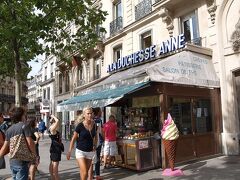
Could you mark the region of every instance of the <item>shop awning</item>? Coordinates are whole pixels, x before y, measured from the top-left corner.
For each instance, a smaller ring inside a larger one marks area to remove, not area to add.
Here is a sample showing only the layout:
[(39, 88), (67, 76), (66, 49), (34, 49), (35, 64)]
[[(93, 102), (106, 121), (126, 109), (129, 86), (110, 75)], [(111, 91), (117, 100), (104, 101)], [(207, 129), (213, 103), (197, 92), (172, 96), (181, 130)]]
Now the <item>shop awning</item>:
[(144, 82), (133, 85), (127, 86), (121, 86), (114, 89), (108, 89), (91, 93), (73, 97), (59, 104), (58, 103), (57, 110), (58, 112), (65, 111), (74, 111), (83, 109), (83, 108), (88, 106), (93, 107), (103, 107), (112, 104), (120, 99), (125, 95), (145, 87), (148, 86), (149, 82)]
[(158, 82), (165, 82), (179, 84), (199, 86), (211, 88), (220, 88), (220, 81), (216, 73), (210, 56), (194, 52), (187, 51), (183, 51), (173, 55), (149, 64), (150, 65), (146, 68), (146, 72), (149, 77), (151, 81)]

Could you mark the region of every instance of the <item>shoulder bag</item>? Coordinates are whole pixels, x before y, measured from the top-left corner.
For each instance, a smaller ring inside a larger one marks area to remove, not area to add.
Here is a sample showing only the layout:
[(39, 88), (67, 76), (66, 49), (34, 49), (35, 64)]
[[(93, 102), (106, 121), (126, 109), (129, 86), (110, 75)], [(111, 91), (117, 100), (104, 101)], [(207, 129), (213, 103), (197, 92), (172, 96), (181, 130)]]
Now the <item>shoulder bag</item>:
[(23, 161), (34, 161), (36, 159), (36, 155), (32, 152), (31, 151), (29, 146), (28, 145), (24, 132), (24, 125), (22, 128), (22, 133), (11, 138), (10, 141), (10, 151), (9, 153), (10, 159), (17, 159)]

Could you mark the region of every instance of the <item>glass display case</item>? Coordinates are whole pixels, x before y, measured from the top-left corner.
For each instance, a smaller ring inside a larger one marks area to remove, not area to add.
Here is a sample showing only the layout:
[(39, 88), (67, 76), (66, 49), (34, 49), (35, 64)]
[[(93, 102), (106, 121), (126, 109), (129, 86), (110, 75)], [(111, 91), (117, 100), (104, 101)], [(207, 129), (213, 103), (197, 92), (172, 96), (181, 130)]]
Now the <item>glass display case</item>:
[(119, 155), (116, 160), (116, 164), (130, 169), (142, 171), (149, 169), (154, 169), (152, 168), (160, 167), (161, 163), (160, 156), (160, 140), (153, 137), (154, 133), (159, 133), (159, 119), (160, 117), (159, 108), (155, 107), (149, 108), (136, 108), (130, 107), (132, 108), (126, 108), (122, 110), (122, 121), (119, 125), (118, 141), (117, 142)]

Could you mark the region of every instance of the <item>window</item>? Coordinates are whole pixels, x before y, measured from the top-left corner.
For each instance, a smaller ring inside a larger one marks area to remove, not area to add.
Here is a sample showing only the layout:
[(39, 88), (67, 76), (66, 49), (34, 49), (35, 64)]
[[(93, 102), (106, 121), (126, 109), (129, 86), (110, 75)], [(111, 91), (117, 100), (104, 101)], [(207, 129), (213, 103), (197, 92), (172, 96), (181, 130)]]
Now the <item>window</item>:
[(170, 113), (172, 117), (178, 128), (179, 132), (183, 135), (199, 133), (204, 133), (213, 131), (212, 130), (212, 116), (211, 103), (210, 99), (185, 98), (170, 98)]
[(46, 93), (47, 93), (45, 88), (43, 91), (43, 99), (46, 99)]
[(143, 33), (140, 38), (141, 40), (141, 49), (144, 49), (151, 46), (152, 44), (152, 35), (151, 31), (146, 31), (148, 32)]
[(198, 23), (197, 16), (195, 12), (189, 14), (185, 16), (184, 15), (181, 19), (182, 31), (184, 33), (185, 37), (185, 41), (187, 42), (191, 42), (195, 44), (198, 44), (199, 46), (200, 40), (199, 36)]
[(51, 69), (50, 68), (51, 75), (51, 79), (53, 76), (53, 62), (52, 62), (50, 67)]
[(179, 98), (170, 98), (170, 113), (181, 134), (187, 135), (185, 134), (191, 134), (192, 132), (191, 114), (191, 99)]
[(114, 5), (114, 15), (115, 15), (114, 19), (116, 19), (120, 17), (122, 17), (122, 7), (121, 0), (118, 0)]
[(47, 78), (47, 66), (45, 67), (44, 76), (45, 74), (44, 79), (46, 82)]
[(66, 72), (66, 76), (65, 79), (66, 77), (65, 82), (65, 92), (68, 92), (70, 89), (70, 83), (69, 72)]
[(212, 120), (211, 107), (210, 100), (206, 99), (196, 99), (193, 104), (193, 113), (196, 123), (195, 121), (195, 125), (196, 133), (212, 132)]
[(77, 84), (78, 86), (83, 84), (83, 70), (82, 66), (79, 66), (78, 69), (78, 77), (77, 82), (78, 80)]
[(94, 79), (99, 79), (100, 77), (101, 70), (100, 69), (100, 59), (95, 59), (94, 64)]
[(47, 90), (47, 99), (50, 100), (50, 87), (48, 87)]
[(113, 49), (113, 60), (116, 61), (120, 58), (122, 57), (122, 45), (118, 46)]
[(59, 74), (59, 94), (63, 93), (62, 92), (62, 88), (63, 78), (62, 74)]

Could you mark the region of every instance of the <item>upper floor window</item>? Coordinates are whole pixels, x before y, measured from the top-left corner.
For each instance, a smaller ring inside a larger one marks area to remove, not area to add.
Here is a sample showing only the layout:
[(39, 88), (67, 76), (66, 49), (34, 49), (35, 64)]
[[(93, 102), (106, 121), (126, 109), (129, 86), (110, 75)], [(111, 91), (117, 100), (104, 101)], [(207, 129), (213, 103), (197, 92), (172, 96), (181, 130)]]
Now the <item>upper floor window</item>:
[(120, 58), (122, 57), (122, 45), (120, 45), (116, 47), (113, 49), (113, 60), (116, 61)]
[(46, 65), (44, 72), (44, 79), (46, 82), (47, 78), (47, 67)]
[(121, 0), (117, 0), (115, 4), (114, 2), (114, 19), (116, 19), (120, 17), (122, 17), (122, 5)]
[(43, 99), (47, 99), (46, 98), (47, 94), (46, 96), (47, 93), (45, 88), (43, 91)]
[(63, 78), (62, 74), (59, 74), (59, 94), (63, 93), (62, 92), (62, 90)]
[(50, 100), (50, 87), (48, 87), (47, 90), (47, 99)]
[(50, 70), (51, 74), (51, 79), (53, 76), (53, 64), (55, 63), (52, 62), (50, 67), (52, 68)]
[(101, 74), (100, 65), (100, 59), (95, 59), (94, 64), (94, 79), (96, 79), (100, 78), (100, 72)]
[(141, 40), (141, 49), (144, 49), (151, 46), (152, 44), (152, 35), (151, 31), (146, 31), (148, 32), (143, 33), (140, 38)]
[(195, 12), (193, 12), (189, 14), (185, 16), (184, 15), (181, 19), (182, 31), (184, 33), (185, 37), (185, 41), (188, 42), (192, 42), (194, 44), (200, 45), (199, 31), (198, 27), (198, 23), (197, 16)]
[(66, 73), (65, 86), (65, 92), (68, 92), (70, 89), (70, 83), (69, 72)]

